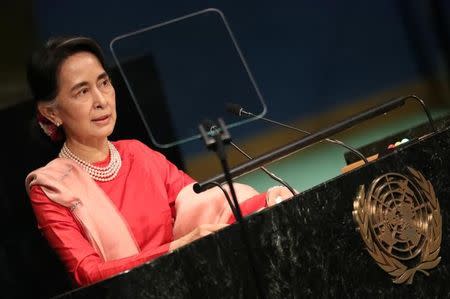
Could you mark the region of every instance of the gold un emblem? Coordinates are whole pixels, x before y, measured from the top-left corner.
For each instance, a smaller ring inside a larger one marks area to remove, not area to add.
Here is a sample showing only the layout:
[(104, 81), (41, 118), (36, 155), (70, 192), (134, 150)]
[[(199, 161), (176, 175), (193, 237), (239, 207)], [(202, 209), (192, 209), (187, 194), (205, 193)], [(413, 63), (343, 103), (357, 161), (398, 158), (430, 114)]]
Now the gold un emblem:
[(441, 260), (439, 256), (442, 232), (442, 222), (439, 204), (432, 185), (420, 172), (408, 167), (411, 176), (407, 176), (397, 173), (387, 173), (375, 179), (371, 184), (366, 194), (364, 185), (360, 186), (353, 204), (353, 218), (369, 253), (381, 268), (393, 277), (393, 282), (397, 284), (407, 283), (411, 285), (416, 271), (429, 275), (427, 271), (437, 266)]

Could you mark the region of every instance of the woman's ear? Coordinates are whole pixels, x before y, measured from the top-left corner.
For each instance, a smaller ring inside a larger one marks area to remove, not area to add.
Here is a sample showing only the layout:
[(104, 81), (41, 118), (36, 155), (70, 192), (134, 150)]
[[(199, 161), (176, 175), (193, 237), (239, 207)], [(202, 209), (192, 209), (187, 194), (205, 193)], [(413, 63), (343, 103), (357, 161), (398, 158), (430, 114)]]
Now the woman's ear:
[(38, 111), (46, 118), (58, 127), (58, 126), (62, 124), (62, 122), (59, 117), (55, 106), (54, 103), (40, 102), (38, 102), (37, 107)]

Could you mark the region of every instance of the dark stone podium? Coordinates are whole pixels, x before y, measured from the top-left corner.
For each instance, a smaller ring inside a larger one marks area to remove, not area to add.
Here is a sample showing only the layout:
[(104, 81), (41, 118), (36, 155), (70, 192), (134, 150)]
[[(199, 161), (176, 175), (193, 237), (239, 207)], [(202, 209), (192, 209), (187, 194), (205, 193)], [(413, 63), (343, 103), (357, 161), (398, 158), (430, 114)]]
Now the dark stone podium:
[[(304, 192), (292, 199), (248, 217), (246, 221), (250, 235), (251, 249), (257, 263), (256, 267), (262, 281), (262, 292), (266, 298), (345, 297), (356, 298), (381, 297), (396, 298), (439, 298), (450, 297), (450, 227), (448, 223), (450, 212), (450, 174), (450, 128), (445, 129), (409, 143), (367, 165), (344, 174)], [(360, 184), (369, 185), (376, 177), (389, 172), (407, 173), (408, 166), (420, 171), (432, 184), (440, 204), (442, 219), (442, 238), (440, 255), (442, 259), (439, 265), (430, 271), (430, 276), (417, 272), (411, 285), (394, 284), (391, 277), (379, 267), (368, 253), (352, 218), (353, 200)], [(241, 240), (238, 225), (233, 225), (217, 233), (204, 238), (149, 263), (96, 284), (63, 294), (58, 298), (255, 298), (257, 294), (245, 248)]]

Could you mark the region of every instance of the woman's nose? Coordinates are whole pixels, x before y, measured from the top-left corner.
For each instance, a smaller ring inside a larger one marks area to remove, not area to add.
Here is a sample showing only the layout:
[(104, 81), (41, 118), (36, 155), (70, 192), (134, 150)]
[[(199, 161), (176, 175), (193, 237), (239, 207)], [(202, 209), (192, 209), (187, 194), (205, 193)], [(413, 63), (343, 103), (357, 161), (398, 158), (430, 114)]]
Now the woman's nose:
[(95, 108), (101, 108), (105, 107), (107, 103), (107, 99), (106, 95), (103, 94), (99, 89), (95, 89), (94, 96), (94, 104)]

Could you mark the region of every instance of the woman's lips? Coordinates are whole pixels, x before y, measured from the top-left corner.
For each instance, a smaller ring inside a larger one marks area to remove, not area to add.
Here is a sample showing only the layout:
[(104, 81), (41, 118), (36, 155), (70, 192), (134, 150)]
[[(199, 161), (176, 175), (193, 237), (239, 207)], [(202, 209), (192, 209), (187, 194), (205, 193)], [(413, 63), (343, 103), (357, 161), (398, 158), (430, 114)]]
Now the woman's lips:
[(99, 117), (92, 120), (92, 121), (96, 123), (101, 124), (109, 122), (110, 116), (111, 115), (105, 115), (100, 117)]

